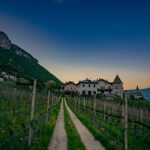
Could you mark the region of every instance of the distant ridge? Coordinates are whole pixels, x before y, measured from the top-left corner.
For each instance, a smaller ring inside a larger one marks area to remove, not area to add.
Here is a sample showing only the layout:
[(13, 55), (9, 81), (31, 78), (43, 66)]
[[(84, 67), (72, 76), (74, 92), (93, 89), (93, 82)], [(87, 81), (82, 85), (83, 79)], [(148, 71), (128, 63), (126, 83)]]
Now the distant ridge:
[[(144, 89), (139, 89), (139, 92), (141, 92), (146, 100), (150, 102), (150, 88), (146, 88)], [(128, 91), (136, 92), (136, 90), (130, 90)]]
[(56, 82), (57, 84), (61, 85), (62, 83), (58, 78), (49, 72), (43, 67), (39, 64), (38, 63), (37, 59), (36, 59), (30, 54), (16, 45), (12, 44), (7, 36), (4, 32), (0, 32), (0, 71), (5, 71), (11, 74), (31, 80), (32, 79), (36, 79), (44, 83), (50, 80), (52, 80)]

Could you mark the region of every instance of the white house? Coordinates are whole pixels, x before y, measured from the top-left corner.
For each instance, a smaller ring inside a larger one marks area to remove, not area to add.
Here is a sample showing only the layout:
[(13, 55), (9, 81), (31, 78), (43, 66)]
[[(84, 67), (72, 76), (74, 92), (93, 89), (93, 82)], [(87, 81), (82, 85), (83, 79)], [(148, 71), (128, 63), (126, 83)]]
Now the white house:
[(4, 80), (5, 79), (0, 77), (0, 82), (3, 82)]
[(105, 94), (106, 95), (111, 94), (112, 90), (112, 83), (109, 82), (105, 80), (101, 79), (97, 81), (97, 85), (96, 86), (97, 90), (97, 94)]
[(92, 95), (97, 94), (96, 90), (96, 86), (97, 82), (96, 81), (92, 81), (88, 79), (82, 81), (78, 81), (80, 82), (77, 84), (77, 91), (79, 95)]
[(77, 92), (77, 85), (73, 82), (70, 81), (66, 83), (65, 82), (64, 86), (63, 86), (65, 91), (68, 92)]
[(69, 91), (72, 92), (72, 91), (76, 92), (80, 95), (96, 95), (101, 94), (106, 95), (110, 95), (112, 94), (117, 95), (121, 97), (123, 97), (123, 83), (119, 77), (118, 74), (112, 83), (107, 81), (108, 80), (101, 79), (92, 81), (88, 79), (81, 81), (80, 80), (78, 84), (76, 84), (72, 82), (68, 82), (65, 84), (64, 85), (64, 89), (65, 91)]
[(6, 74), (2, 77), (7, 80), (16, 82), (17, 81), (17, 77), (13, 75)]

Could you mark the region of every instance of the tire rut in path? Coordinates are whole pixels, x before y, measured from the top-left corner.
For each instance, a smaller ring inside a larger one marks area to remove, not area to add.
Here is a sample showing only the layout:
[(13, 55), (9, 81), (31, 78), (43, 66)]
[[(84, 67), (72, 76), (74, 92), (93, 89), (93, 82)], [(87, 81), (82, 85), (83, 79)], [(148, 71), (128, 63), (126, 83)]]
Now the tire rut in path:
[(63, 102), (62, 100), (60, 110), (56, 123), (54, 130), (53, 135), (50, 141), (48, 148), (48, 150), (67, 150), (67, 135), (65, 130), (64, 121), (64, 111), (63, 106)]
[(80, 136), (80, 137), (86, 148), (86, 150), (105, 150), (105, 149), (99, 141), (95, 140), (94, 136), (89, 132), (89, 131), (81, 122), (71, 110), (68, 106), (65, 100), (65, 105), (73, 122)]

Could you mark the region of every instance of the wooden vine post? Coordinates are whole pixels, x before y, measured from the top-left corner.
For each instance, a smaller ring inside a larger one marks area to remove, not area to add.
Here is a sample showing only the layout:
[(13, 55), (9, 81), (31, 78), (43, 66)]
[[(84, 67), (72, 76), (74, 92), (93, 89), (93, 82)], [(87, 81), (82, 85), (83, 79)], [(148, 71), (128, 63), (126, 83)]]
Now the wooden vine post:
[(84, 109), (85, 112), (85, 104), (86, 98), (84, 97), (83, 103)]
[(124, 104), (121, 104), (122, 114), (122, 126), (124, 123)]
[(125, 104), (124, 117), (124, 150), (128, 150), (128, 106), (127, 93), (125, 93)]
[(54, 99), (52, 98), (54, 98), (52, 94), (51, 95), (51, 102), (53, 107), (54, 103)]
[(78, 97), (78, 112), (80, 112), (80, 97)]
[(143, 119), (143, 109), (141, 107), (140, 112), (140, 120), (142, 123)]
[(28, 145), (30, 146), (32, 142), (32, 131), (33, 133), (32, 128), (32, 123), (34, 115), (35, 107), (35, 103), (36, 91), (36, 87), (37, 81), (38, 80), (34, 79), (33, 91), (32, 96), (32, 101), (31, 108), (30, 121), (29, 135), (29, 141)]
[(16, 97), (17, 89), (15, 87), (14, 92), (14, 98), (13, 111), (13, 122), (14, 126), (16, 122), (16, 105), (17, 101), (16, 103)]
[(106, 107), (105, 99), (102, 97), (103, 107), (103, 114), (104, 112), (103, 116), (104, 114), (103, 118), (104, 116), (104, 121), (106, 117), (105, 115), (106, 111), (105, 113)]
[(47, 111), (46, 109), (47, 113), (46, 118), (46, 123), (48, 120), (48, 114), (50, 103), (50, 91), (49, 89), (48, 93), (47, 106)]
[(77, 106), (76, 101), (76, 97), (74, 98), (75, 106), (75, 111), (76, 113), (77, 109), (76, 106), (77, 108), (76, 104)]
[(95, 126), (95, 122), (96, 112), (96, 95), (94, 95), (93, 106), (93, 114), (94, 112), (93, 117), (93, 123)]

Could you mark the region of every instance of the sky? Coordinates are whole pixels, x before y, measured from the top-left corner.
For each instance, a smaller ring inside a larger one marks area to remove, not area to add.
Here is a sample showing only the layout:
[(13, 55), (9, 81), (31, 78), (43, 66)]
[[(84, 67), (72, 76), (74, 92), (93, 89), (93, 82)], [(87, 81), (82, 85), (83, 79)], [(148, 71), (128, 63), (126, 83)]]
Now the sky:
[(12, 42), (18, 45), (30, 53), (39, 60), (39, 63), (64, 82), (71, 81), (77, 82), (86, 78), (94, 79), (101, 78), (108, 80), (112, 82), (118, 73), (124, 84), (125, 89), (134, 89), (138, 84), (140, 88), (150, 87), (150, 8), (150, 1), (148, 0), (89, 0), (1, 0), (0, 5), (0, 30), (5, 32), (9, 37)]

